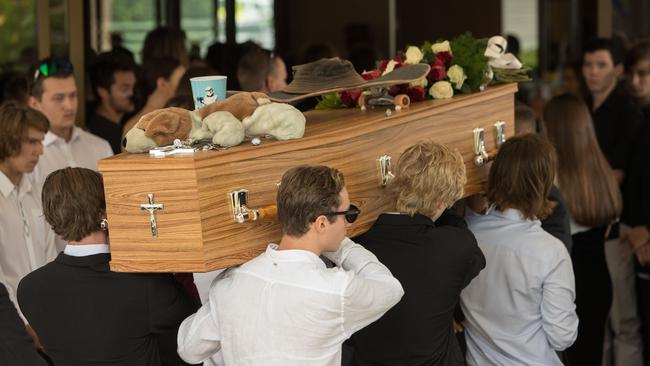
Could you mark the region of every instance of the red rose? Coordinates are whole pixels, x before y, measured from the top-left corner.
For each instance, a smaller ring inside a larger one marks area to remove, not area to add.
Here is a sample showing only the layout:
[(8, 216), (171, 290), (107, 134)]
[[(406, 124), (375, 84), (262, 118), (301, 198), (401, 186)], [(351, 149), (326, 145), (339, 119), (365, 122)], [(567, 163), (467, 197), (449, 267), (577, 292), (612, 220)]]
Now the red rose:
[(443, 65), (447, 66), (451, 63), (452, 57), (451, 53), (449, 52), (440, 52), (436, 54), (436, 61), (440, 60), (440, 61)]
[(348, 90), (341, 92), (341, 99), (342, 103), (346, 105), (348, 107), (355, 107), (361, 94), (361, 89), (350, 89), (352, 90)]
[(416, 102), (421, 101), (425, 99), (425, 89), (419, 86), (414, 86), (416, 87), (411, 87), (406, 90), (405, 94), (409, 96), (409, 97), (412, 102)]
[[(378, 70), (370, 70), (372, 71), (368, 71), (362, 74), (361, 75), (364, 80), (372, 80), (377, 78), (381, 75), (380, 74)], [(384, 68), (385, 70), (385, 67)]]
[(402, 89), (400, 85), (394, 85), (389, 88), (388, 92), (391, 96), (395, 96), (399, 94), (400, 94), (401, 90)]
[(445, 67), (440, 65), (436, 62), (436, 63), (431, 64), (431, 69), (428, 75), (427, 76), (428, 79), (434, 81), (438, 81), (443, 80), (446, 76), (446, 72)]
[(381, 61), (380, 69), (379, 67), (380, 73), (384, 74), (382, 73), (385, 71), (388, 64), (389, 60), (385, 60)]

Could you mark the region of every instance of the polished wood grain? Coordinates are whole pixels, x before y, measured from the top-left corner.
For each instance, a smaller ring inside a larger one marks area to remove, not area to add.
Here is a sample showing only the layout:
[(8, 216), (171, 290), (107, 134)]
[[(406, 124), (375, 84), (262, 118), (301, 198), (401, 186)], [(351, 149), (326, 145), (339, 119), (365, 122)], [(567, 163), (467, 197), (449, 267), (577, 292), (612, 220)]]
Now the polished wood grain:
[[(274, 205), (277, 185), (285, 171), (299, 164), (321, 164), (339, 168), (344, 174), (351, 201), (362, 209), (362, 214), (349, 231), (350, 236), (366, 231), (381, 212), (393, 209), (381, 183), (378, 158), (387, 153), (397, 162), (401, 151), (419, 140), (428, 139), (447, 144), (459, 150), (466, 163), (468, 179), (465, 195), (481, 191), (487, 172), (487, 167), (477, 168), (473, 162), (473, 128), (485, 128), (485, 141), (488, 152), (495, 149), (494, 123), (499, 120), (506, 121), (506, 136), (514, 135), (514, 93), (517, 89), (515, 83), (490, 88), (484, 92), (442, 100), (429, 101), (412, 104), (408, 110), (394, 111), (388, 117), (383, 109), (361, 111), (357, 109), (306, 112), (307, 124), (304, 139), (284, 141), (264, 140), (258, 147), (247, 143), (222, 151), (199, 152), (185, 157), (153, 158), (146, 154), (123, 154), (100, 161), (100, 171), (104, 174), (112, 253), (111, 269), (118, 271), (141, 272), (202, 272), (239, 264), (261, 253), (269, 242), (277, 242), (282, 235), (270, 209), (259, 222), (235, 223), (231, 212), (228, 192), (244, 188), (249, 190), (248, 207), (267, 209)], [(146, 202), (147, 193), (154, 193), (156, 202), (164, 203), (165, 208), (157, 213), (158, 238), (151, 238), (148, 212), (140, 210), (139, 205)]]

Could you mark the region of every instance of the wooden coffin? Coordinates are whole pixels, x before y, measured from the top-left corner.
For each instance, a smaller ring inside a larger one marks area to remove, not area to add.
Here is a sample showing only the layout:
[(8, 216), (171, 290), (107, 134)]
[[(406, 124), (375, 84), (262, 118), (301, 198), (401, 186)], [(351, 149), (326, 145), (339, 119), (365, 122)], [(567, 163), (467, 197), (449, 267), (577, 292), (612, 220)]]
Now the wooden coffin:
[[(122, 154), (98, 162), (104, 178), (112, 257), (111, 270), (130, 272), (203, 272), (240, 264), (262, 252), (269, 242), (278, 242), (281, 236), (279, 227), (272, 216), (255, 221), (236, 223), (233, 214), (230, 192), (248, 189), (247, 207), (260, 208), (274, 205), (277, 185), (286, 170), (300, 164), (321, 164), (338, 168), (344, 173), (351, 201), (361, 208), (362, 214), (349, 231), (350, 236), (366, 231), (380, 213), (391, 209), (381, 182), (379, 157), (387, 154), (396, 162), (403, 150), (419, 140), (430, 139), (450, 145), (462, 152), (467, 168), (468, 180), (465, 195), (478, 192), (486, 176), (486, 168), (475, 166), (474, 128), (484, 128), (485, 147), (489, 153), (495, 150), (495, 121), (505, 121), (505, 133), (508, 137), (514, 134), (514, 94), (517, 90), (516, 83), (488, 88), (482, 92), (446, 100), (433, 100), (413, 104), (408, 110), (393, 111), (388, 116), (385, 108), (363, 110), (355, 109), (306, 112), (307, 124), (304, 138), (290, 141), (264, 140), (258, 147), (248, 143), (222, 151), (197, 152), (192, 155), (156, 158), (146, 154)], [(157, 236), (153, 238), (149, 212), (140, 206), (148, 203), (150, 193), (154, 204), (163, 204), (155, 213)]]

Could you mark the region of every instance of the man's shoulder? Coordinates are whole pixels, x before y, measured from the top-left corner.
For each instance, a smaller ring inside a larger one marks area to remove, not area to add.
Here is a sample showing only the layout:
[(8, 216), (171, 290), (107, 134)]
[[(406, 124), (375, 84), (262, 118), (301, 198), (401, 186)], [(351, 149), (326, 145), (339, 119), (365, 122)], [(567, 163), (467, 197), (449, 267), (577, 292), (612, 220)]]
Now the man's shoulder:
[(77, 131), (79, 136), (79, 139), (82, 143), (85, 148), (91, 149), (102, 153), (103, 156), (107, 152), (111, 152), (110, 155), (112, 155), (112, 150), (109, 142), (106, 140), (92, 133), (81, 128), (77, 127)]

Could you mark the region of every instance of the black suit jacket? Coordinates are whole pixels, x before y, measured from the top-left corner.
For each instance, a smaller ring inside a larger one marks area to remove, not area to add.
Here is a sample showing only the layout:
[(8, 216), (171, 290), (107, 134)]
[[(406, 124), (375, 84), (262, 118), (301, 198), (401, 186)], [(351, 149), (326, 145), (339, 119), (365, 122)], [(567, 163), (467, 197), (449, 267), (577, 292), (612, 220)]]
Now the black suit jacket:
[(399, 303), (374, 323), (354, 334), (349, 344), (354, 348), (353, 365), (465, 365), (465, 360), (452, 329), (452, 321), (461, 291), (485, 266), (485, 259), (477, 244), (475, 237), (469, 230), (464, 219), (447, 210), (435, 225), (430, 218), (420, 215), (382, 214), (369, 231), (354, 239), (376, 255), (381, 262), (386, 265), (403, 286), (405, 294)]
[(558, 188), (553, 184), (548, 196), (548, 200), (556, 202), (557, 204), (549, 216), (541, 221), (542, 227), (545, 231), (562, 241), (567, 248), (567, 249), (571, 254), (572, 242), (570, 223), (570, 218), (565, 199)]
[(18, 289), (18, 300), (23, 313), (38, 335), (45, 350), (57, 366), (74, 365), (128, 365), (157, 366), (163, 364), (183, 364), (175, 350), (175, 339), (180, 323), (196, 309), (191, 300), (169, 274), (134, 274), (110, 272), (109, 267), (110, 254), (100, 254), (83, 257), (74, 257), (61, 253), (54, 261), (27, 275), (20, 283)]
[(25, 325), (19, 315), (4, 285), (0, 283), (0, 365), (43, 366), (48, 365), (38, 354), (30, 336), (26, 333)]

